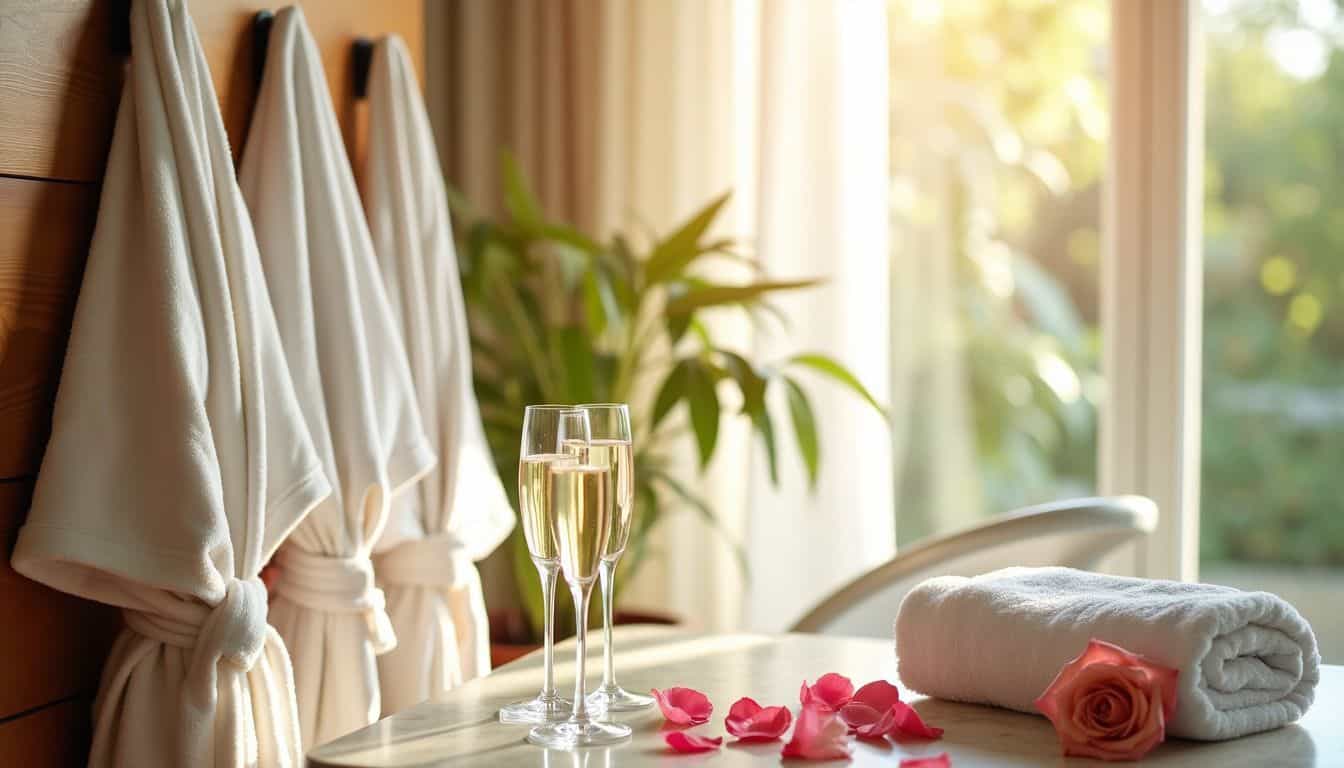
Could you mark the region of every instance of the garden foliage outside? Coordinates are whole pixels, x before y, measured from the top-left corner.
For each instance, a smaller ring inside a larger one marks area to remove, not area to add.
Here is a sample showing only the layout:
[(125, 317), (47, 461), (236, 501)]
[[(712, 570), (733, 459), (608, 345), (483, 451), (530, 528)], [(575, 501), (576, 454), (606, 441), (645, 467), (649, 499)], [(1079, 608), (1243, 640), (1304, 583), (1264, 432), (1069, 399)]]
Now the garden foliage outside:
[[(1339, 173), (1344, 154), (1344, 19), (1336, 4), (1287, 0), (1209, 0), (1206, 19), (1205, 260), (1201, 555), (1205, 559), (1344, 567), (1344, 477), (1336, 467), (1344, 446), (1344, 182)], [(1098, 373), (1098, 225), (1106, 150), (1108, 6), (1104, 0), (999, 0), (945, 3), (926, 33), (937, 35), (946, 82), (971, 93), (980, 115), (962, 109), (948, 121), (960, 153), (984, 153), (996, 162), (991, 202), (975, 194), (985, 177), (957, 174), (947, 225), (956, 248), (961, 284), (958, 317), (964, 331), (985, 512), (1077, 493), (1095, 487), (1096, 414), (1106, 391)], [(920, 2), (892, 0), (893, 28), (917, 29)], [(1059, 361), (1068, 366), (1079, 386), (1063, 393), (1056, 385)], [(900, 48), (893, 55), (893, 95), (901, 104)], [(1006, 272), (1013, 291), (1000, 290)]]

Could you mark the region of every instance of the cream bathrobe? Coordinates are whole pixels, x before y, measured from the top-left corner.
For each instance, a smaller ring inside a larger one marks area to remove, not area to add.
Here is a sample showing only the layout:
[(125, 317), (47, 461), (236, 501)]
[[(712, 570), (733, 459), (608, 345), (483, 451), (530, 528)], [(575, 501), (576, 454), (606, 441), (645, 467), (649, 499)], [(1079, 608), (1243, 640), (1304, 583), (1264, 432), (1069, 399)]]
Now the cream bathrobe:
[(124, 608), (125, 627), (109, 653), (95, 706), (91, 766), (189, 766), (299, 765), (302, 759), (290, 666), (285, 646), (266, 622), (266, 593), (257, 572), (287, 534), (330, 491), (285, 366), (254, 243), (200, 42), (181, 0), (136, 0), (131, 6), (132, 55), (119, 109), (98, 216), (56, 401), (52, 433), (40, 471), (31, 510), (12, 557), (15, 570), (52, 587)]
[(370, 552), (386, 521), (389, 498), (434, 466), (434, 453), (423, 431), (404, 347), (386, 297), (316, 45), (298, 8), (290, 7), (277, 12), (239, 179), (254, 220), (264, 271), (303, 414), (335, 492), (308, 516), (275, 558), (278, 569), (270, 620), (284, 638), (293, 659), (303, 744), (321, 744), (375, 721), (381, 712), (376, 654), (392, 649), (396, 641), (373, 576)]
[(364, 185), (366, 209), (381, 270), (408, 349), (421, 412), (440, 459), (439, 467), (411, 492), (394, 500), (391, 518), (377, 549), (376, 568), (400, 642), (397, 649), (379, 658), (385, 712), (396, 711), (489, 671), (488, 630), (479, 576), (474, 563), (494, 550), (512, 530), (514, 516), (487, 447), (472, 384), (468, 331), (444, 187), (428, 121), (410, 60), (401, 40), (393, 36), (376, 43), (369, 80), (369, 141)]

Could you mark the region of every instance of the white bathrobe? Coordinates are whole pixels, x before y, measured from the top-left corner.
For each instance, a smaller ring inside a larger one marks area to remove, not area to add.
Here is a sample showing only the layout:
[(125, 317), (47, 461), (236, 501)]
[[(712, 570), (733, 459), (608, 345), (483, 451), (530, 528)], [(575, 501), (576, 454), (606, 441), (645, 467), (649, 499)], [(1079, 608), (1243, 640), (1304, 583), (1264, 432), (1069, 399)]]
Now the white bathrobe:
[(298, 7), (277, 12), (240, 173), (240, 184), (254, 220), (265, 276), (303, 414), (335, 492), (312, 512), (277, 555), (271, 621), (284, 638), (293, 659), (303, 743), (312, 747), (376, 721), (381, 709), (375, 655), (391, 649), (396, 641), (371, 569), (370, 552), (386, 520), (389, 498), (434, 466), (434, 453), (424, 433), (403, 344), (386, 297), (316, 45)]
[(266, 593), (257, 572), (287, 534), (330, 491), (284, 363), (249, 221), (235, 178), (227, 141), (202, 49), (182, 0), (136, 0), (131, 6), (132, 55), (119, 109), (98, 216), (56, 401), (52, 433), (40, 471), (31, 510), (12, 557), (15, 570), (55, 588), (124, 608), (125, 626), (110, 652), (95, 704), (91, 766), (298, 766), (302, 759), (290, 666), (285, 646), (266, 622)]
[(385, 712), (396, 711), (489, 671), (488, 628), (476, 561), (491, 553), (511, 532), (514, 517), (487, 446), (472, 385), (468, 330), (443, 181), (431, 131), (409, 56), (399, 37), (377, 42), (370, 71), (367, 166), (363, 179), (366, 209), (381, 270), (405, 339), (422, 413), (440, 459), (439, 467), (411, 492), (393, 500), (392, 516), (377, 549), (376, 567), (400, 641), (398, 649), (379, 658)]

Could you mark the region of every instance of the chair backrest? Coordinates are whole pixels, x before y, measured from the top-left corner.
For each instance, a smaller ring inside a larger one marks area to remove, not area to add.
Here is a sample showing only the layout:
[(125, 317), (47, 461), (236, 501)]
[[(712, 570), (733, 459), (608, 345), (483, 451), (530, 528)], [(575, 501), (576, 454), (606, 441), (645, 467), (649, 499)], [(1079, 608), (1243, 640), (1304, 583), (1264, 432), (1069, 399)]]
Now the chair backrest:
[(919, 582), (938, 575), (972, 576), (1009, 566), (1065, 566), (1083, 569), (1094, 569), (1102, 558), (1123, 544), (1151, 533), (1156, 527), (1158, 511), (1153, 500), (1137, 496), (1072, 499), (1021, 509), (959, 532), (923, 541), (834, 592), (795, 624), (792, 631), (891, 638), (898, 607), (905, 594)]

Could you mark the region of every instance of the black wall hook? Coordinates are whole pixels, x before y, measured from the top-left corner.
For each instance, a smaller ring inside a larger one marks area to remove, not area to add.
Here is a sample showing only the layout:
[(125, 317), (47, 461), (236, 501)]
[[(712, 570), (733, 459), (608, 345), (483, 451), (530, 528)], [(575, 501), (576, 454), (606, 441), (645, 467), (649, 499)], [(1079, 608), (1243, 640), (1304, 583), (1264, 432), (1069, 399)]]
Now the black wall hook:
[(111, 0), (109, 4), (112, 16), (110, 26), (110, 49), (113, 54), (121, 56), (128, 56), (131, 52), (131, 29), (130, 14), (131, 0)]
[(364, 37), (359, 37), (354, 40), (352, 47), (353, 81), (354, 96), (358, 100), (366, 98), (374, 44), (372, 39)]
[(273, 12), (269, 10), (261, 10), (255, 16), (253, 21), (254, 83), (258, 88), (262, 81), (269, 45), (270, 35), (275, 17)]

